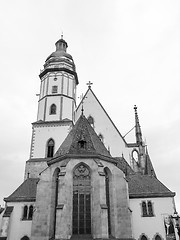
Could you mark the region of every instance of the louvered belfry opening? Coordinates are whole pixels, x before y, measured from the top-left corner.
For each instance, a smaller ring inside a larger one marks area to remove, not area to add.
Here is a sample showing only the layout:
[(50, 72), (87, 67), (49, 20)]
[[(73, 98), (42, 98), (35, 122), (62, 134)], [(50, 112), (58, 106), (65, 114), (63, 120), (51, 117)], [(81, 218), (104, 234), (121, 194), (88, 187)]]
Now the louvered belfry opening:
[(73, 173), (73, 233), (74, 235), (81, 234), (91, 234), (91, 180), (90, 171), (85, 164), (79, 164), (75, 169)]

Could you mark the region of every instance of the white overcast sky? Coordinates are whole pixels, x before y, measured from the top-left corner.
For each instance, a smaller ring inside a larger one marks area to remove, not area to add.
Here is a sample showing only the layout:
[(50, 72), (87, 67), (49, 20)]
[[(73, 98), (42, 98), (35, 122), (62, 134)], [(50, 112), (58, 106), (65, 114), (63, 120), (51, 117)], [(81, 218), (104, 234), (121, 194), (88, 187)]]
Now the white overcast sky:
[[(80, 83), (78, 87), (78, 96), (87, 90), (87, 81), (93, 81), (92, 89), (120, 131), (123, 135), (134, 126), (134, 104), (138, 105), (138, 112), (144, 138), (148, 144), (149, 153), (159, 179), (171, 190), (177, 193), (175, 198), (178, 212), (180, 212), (180, 83), (180, 0), (153, 0), (149, 1), (141, 0), (70, 0), (2, 0), (0, 8), (0, 29), (1, 33), (0, 42), (0, 108), (1, 112), (0, 123), (0, 204), (3, 204), (3, 198), (11, 194), (23, 181), (25, 163), (29, 158), (29, 154), (31, 138), (31, 123), (36, 121), (38, 97), (35, 95), (39, 93), (40, 81), (38, 76), (48, 55), (55, 50), (54, 44), (61, 36), (62, 31), (69, 46), (68, 51), (74, 58)], [(130, 140), (130, 134), (126, 140)]]

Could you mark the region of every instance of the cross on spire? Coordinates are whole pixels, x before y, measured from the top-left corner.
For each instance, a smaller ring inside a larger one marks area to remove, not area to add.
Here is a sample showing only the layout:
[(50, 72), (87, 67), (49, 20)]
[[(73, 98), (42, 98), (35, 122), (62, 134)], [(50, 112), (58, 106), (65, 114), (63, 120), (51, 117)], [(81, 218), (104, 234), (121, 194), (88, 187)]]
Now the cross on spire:
[(87, 84), (90, 89), (91, 87), (91, 86), (93, 83), (89, 81), (89, 82), (85, 84)]

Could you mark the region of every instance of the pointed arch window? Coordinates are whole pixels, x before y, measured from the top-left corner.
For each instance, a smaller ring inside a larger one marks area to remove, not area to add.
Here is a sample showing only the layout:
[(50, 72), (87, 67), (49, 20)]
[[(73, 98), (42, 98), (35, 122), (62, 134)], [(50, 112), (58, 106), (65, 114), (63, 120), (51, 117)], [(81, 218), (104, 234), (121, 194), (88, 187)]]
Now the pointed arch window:
[(31, 220), (32, 220), (33, 212), (33, 205), (30, 205), (29, 210), (28, 219)]
[(53, 139), (50, 139), (47, 144), (47, 157), (50, 158), (48, 157), (53, 157), (54, 153), (54, 144), (55, 146), (54, 141)]
[(28, 211), (28, 206), (26, 204), (23, 209), (23, 217), (22, 218), (23, 220), (27, 219)]
[(142, 235), (141, 238), (141, 240), (147, 240), (147, 237), (144, 235)]
[(82, 163), (81, 164), (77, 166), (73, 172), (73, 234), (77, 235), (78, 234), (91, 234), (91, 180), (90, 171), (87, 166)]
[(157, 234), (155, 238), (155, 240), (162, 240), (160, 236)]
[(55, 115), (56, 113), (56, 105), (54, 104), (53, 103), (50, 107), (50, 115)]
[(146, 201), (148, 202), (144, 201), (143, 201), (141, 205), (142, 209), (142, 216), (145, 217), (153, 217), (154, 215), (153, 209), (153, 205), (151, 201)]
[(105, 181), (106, 197), (107, 210), (108, 216), (108, 232), (110, 236), (111, 233), (111, 224), (110, 209), (110, 176), (109, 172), (107, 168), (104, 169), (105, 177)]

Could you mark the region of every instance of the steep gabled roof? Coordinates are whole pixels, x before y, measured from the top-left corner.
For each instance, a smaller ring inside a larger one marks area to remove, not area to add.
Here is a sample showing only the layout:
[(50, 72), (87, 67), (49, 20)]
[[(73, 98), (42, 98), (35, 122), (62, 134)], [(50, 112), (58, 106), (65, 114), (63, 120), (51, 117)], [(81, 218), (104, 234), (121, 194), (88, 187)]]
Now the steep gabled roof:
[(108, 114), (100, 102), (95, 94), (92, 90), (91, 87), (89, 87), (82, 99), (79, 104), (76, 110), (76, 114), (77, 113), (79, 109), (79, 108), (83, 105), (81, 104), (86, 102), (88, 92), (92, 93), (93, 97), (95, 98), (97, 103), (100, 105), (101, 109), (102, 109), (109, 120), (114, 128), (115, 128), (117, 132), (127, 147), (128, 145), (126, 141), (123, 137), (118, 129)]
[(147, 150), (146, 148), (145, 163), (145, 170), (144, 174), (147, 175), (156, 177), (156, 174), (154, 169), (149, 155)]
[(137, 198), (156, 197), (171, 197), (175, 196), (175, 193), (170, 191), (169, 189), (156, 178), (152, 176), (137, 174), (137, 173), (133, 175), (130, 175), (127, 177), (129, 189), (129, 197), (132, 198)]
[(89, 123), (85, 116), (82, 114), (79, 118), (75, 125), (70, 132), (62, 144), (57, 151), (55, 155), (48, 163), (52, 162), (53, 161), (54, 163), (54, 159), (61, 157), (67, 154), (72, 154), (85, 156), (83, 155), (99, 155), (112, 158), (110, 154), (106, 148), (103, 143), (97, 135), (96, 133)]
[(11, 195), (4, 199), (5, 202), (12, 202), (29, 201), (35, 201), (36, 197), (36, 192), (37, 184), (39, 180), (38, 178), (29, 178), (25, 180)]

